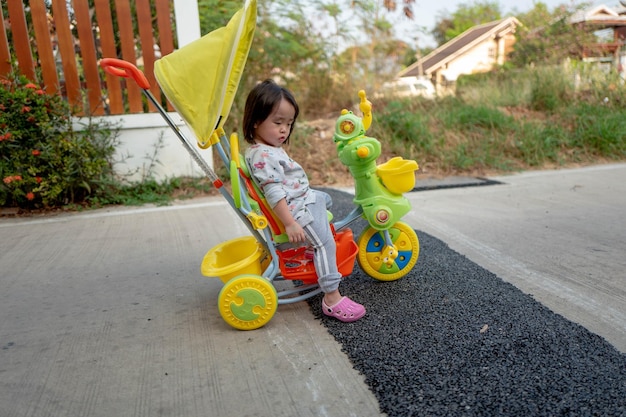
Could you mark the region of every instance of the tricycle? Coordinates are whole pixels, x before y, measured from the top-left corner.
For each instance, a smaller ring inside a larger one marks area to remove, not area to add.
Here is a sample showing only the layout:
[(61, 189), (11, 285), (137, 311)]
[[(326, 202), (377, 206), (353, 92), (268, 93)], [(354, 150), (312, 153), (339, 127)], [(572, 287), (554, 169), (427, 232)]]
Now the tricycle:
[[(243, 8), (233, 16), (226, 27), (216, 30), (162, 58), (155, 63), (156, 80), (167, 98), (196, 135), (196, 147), (177, 127), (158, 99), (152, 93), (146, 76), (132, 63), (115, 58), (103, 58), (99, 64), (107, 73), (134, 80), (149, 101), (163, 117), (195, 161), (248, 228), (250, 235), (234, 238), (210, 248), (201, 262), (201, 274), (210, 277), (217, 277), (224, 283), (218, 297), (218, 309), (225, 322), (236, 329), (249, 330), (260, 328), (269, 322), (280, 304), (300, 302), (320, 293), (314, 266), (305, 246), (294, 246), (288, 243), (284, 228), (267, 203), (260, 189), (253, 180), (240, 152), (237, 133), (226, 136), (223, 125), (231, 106), (248, 53), (256, 20), (256, 0), (248, 0)], [(338, 158), (349, 170), (355, 182), (354, 209), (341, 220), (329, 219), (337, 247), (337, 266), (343, 277), (353, 273), (355, 260), (365, 273), (377, 280), (392, 281), (405, 276), (416, 264), (419, 254), (419, 241), (415, 231), (400, 219), (412, 209), (404, 194), (414, 188), (417, 162), (396, 157), (377, 166), (377, 160), (381, 153), (381, 143), (376, 139), (365, 135), (372, 122), (372, 106), (364, 91), (359, 91), (361, 117), (344, 109), (336, 120), (334, 136)], [(222, 85), (209, 85), (215, 96), (210, 98), (206, 116), (195, 116), (198, 112), (189, 101), (189, 96), (198, 94), (186, 87), (190, 79), (200, 76)], [(228, 172), (230, 190), (198, 151), (210, 147), (216, 151)], [(216, 60), (214, 56), (203, 57), (217, 43), (226, 55), (218, 57), (218, 61), (227, 61), (229, 65), (205, 65)], [(367, 225), (356, 241), (349, 225), (357, 219), (366, 219)], [(293, 286), (278, 290), (275, 284), (280, 281), (293, 281)]]

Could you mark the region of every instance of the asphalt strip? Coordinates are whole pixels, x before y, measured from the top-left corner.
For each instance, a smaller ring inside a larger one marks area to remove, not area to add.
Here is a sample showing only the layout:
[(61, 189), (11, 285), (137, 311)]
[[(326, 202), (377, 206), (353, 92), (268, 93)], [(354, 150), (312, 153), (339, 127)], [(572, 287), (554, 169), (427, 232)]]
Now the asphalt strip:
[[(367, 307), (367, 316), (354, 323), (346, 324), (322, 315), (320, 295), (309, 300), (311, 310), (340, 344), (356, 370), (363, 374), (369, 387), (378, 399), (381, 411), (390, 416), (626, 416), (626, 357), (601, 337), (553, 312), (516, 288), (452, 250), (443, 242), (419, 230), (420, 256), (414, 270), (401, 279), (391, 282), (380, 282), (369, 277), (356, 265), (353, 274), (342, 282), (341, 291)], [(351, 194), (325, 189), (333, 198), (335, 219), (352, 209)], [(352, 226), (356, 237), (362, 225)]]

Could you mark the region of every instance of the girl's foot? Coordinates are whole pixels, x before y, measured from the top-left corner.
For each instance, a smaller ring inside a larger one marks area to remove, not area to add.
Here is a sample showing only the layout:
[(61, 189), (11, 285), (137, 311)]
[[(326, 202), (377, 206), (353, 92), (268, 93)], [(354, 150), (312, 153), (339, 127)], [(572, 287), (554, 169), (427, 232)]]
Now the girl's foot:
[(364, 306), (353, 301), (347, 297), (342, 297), (339, 302), (331, 306), (327, 305), (324, 299), (322, 299), (322, 309), (324, 314), (331, 317), (334, 317), (343, 322), (352, 322), (357, 320), (364, 316), (366, 312)]

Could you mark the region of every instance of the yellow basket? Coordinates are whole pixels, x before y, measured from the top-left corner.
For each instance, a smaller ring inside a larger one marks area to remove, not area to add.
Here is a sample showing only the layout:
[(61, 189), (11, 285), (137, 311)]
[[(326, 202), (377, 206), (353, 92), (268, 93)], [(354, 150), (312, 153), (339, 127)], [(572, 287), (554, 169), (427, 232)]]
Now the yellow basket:
[(385, 163), (378, 166), (376, 172), (381, 179), (384, 186), (390, 191), (395, 194), (402, 194), (413, 189), (415, 185), (415, 176), (414, 172), (418, 169), (418, 164), (413, 160), (406, 160), (401, 157), (394, 157)]
[(246, 236), (233, 239), (222, 243), (215, 246), (208, 251), (204, 257), (201, 267), (202, 274), (208, 277), (219, 277), (224, 284), (234, 277), (243, 274), (261, 275), (262, 269), (260, 258), (263, 252), (263, 247), (253, 236)]

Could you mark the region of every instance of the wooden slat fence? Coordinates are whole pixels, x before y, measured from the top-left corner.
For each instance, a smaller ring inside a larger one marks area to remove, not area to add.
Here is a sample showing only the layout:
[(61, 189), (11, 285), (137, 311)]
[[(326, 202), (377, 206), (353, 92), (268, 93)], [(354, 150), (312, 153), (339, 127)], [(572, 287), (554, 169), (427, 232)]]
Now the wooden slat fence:
[(173, 5), (171, 0), (50, 0), (47, 7), (45, 0), (2, 0), (0, 11), (0, 77), (5, 77), (13, 71), (17, 71), (44, 88), (48, 94), (61, 94), (76, 108), (76, 115), (114, 115), (155, 111), (152, 105), (147, 102), (134, 82), (106, 74), (98, 65), (99, 60), (106, 57), (115, 57), (131, 62), (144, 72), (150, 82), (152, 93), (157, 97), (162, 98), (153, 73), (155, 60), (172, 52), (175, 48), (173, 32)]

